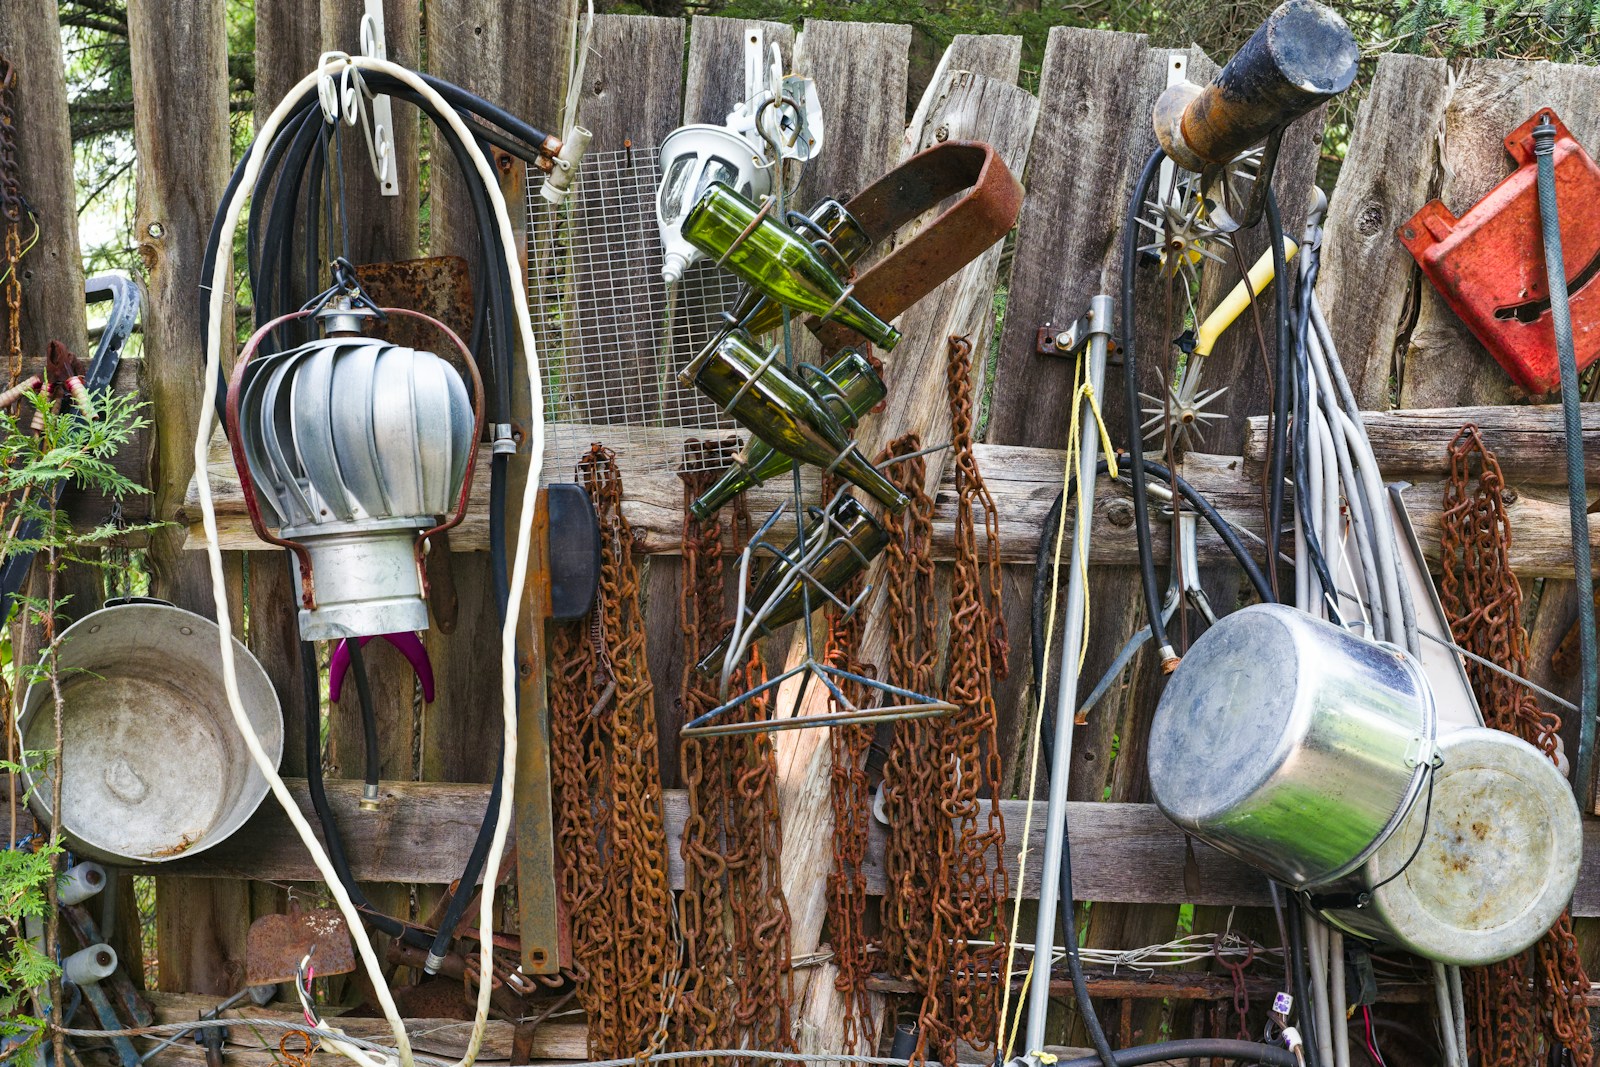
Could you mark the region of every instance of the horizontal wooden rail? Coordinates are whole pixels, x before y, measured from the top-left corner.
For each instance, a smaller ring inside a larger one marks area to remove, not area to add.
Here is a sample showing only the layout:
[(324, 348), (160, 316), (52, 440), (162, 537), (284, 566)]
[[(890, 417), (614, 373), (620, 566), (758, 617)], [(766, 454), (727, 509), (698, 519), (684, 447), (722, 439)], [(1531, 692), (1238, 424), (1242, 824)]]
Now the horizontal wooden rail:
[[(1103, 902), (1262, 906), (1270, 903), (1265, 879), (1259, 872), (1200, 842), (1193, 843), (1197, 889), (1185, 888), (1186, 837), (1150, 804), (1075, 802), (1069, 806), (1075, 891), (1079, 899)], [(327, 792), (358, 882), (448, 883), (459, 876), (488, 800), (488, 785), (386, 782), (380, 811), (360, 811), (360, 782), (329, 781)], [(318, 880), (317, 870), (283, 814), (269, 797), (253, 818), (230, 839), (202, 853), (148, 869), (152, 873), (221, 878), (250, 878), (289, 881)], [(1573, 906), (1575, 916), (1600, 916), (1600, 820), (1585, 821), (1585, 860)], [(682, 888), (683, 874), (679, 844), (687, 811), (686, 793), (670, 789), (665, 796), (669, 873), (673, 888)], [(886, 885), (882, 865), (885, 840), (882, 824), (871, 821), (864, 871), (869, 894), (881, 895)], [(1029, 837), (1029, 872), (1022, 886), (1025, 897), (1037, 897), (1037, 862), (1042, 853), (1044, 804), (1035, 802)], [(1022, 830), (1029, 803), (1005, 800), (1000, 805), (1013, 841)], [(304, 779), (289, 779), (289, 789), (315, 826)], [(1005, 866), (1015, 886), (1016, 848), (1003, 849)]]
[[(1499, 454), (1507, 476), (1518, 493), (1508, 509), (1515, 534), (1511, 552), (1512, 569), (1528, 577), (1570, 575), (1571, 562), (1569, 522), (1559, 454), (1560, 437), (1552, 422), (1560, 413), (1551, 409), (1486, 407), (1371, 413), (1364, 416), (1386, 478), (1414, 483), (1406, 495), (1423, 549), (1437, 558), (1446, 444), (1465, 421), (1476, 421)], [(1064, 454), (1058, 450), (981, 444), (975, 453), (1002, 520), (1002, 558), (1011, 563), (1032, 563), (1044, 518), (1060, 488)], [(634, 430), (632, 450), (618, 450), (626, 481), (625, 514), (632, 525), (639, 550), (673, 555), (681, 550), (682, 485), (675, 473), (685, 436), (681, 430)], [(1233, 524), (1258, 535), (1262, 532), (1259, 464), (1261, 432), (1253, 419), (1245, 456), (1187, 455), (1180, 473)], [(1131, 502), (1124, 488), (1104, 482), (1098, 492), (1089, 561), (1099, 566), (1137, 563)], [(231, 461), (218, 444), (210, 467), (222, 547), (230, 551), (270, 548), (252, 533)], [(468, 516), (449, 541), (456, 551), (487, 548), (487, 453), (478, 466)], [(932, 554), (941, 561), (952, 558), (956, 502), (950, 474), (936, 493)], [(759, 488), (748, 497), (751, 513), (762, 516), (788, 499), (787, 481)], [(1586, 442), (1594, 434), (1589, 461), (1600, 481), (1600, 404), (1585, 405)], [(1202, 563), (1226, 560), (1227, 547), (1202, 523), (1198, 544)], [(183, 520), (190, 524), (189, 547), (202, 547), (197, 494), (192, 485)], [(1591, 517), (1591, 541), (1600, 560), (1600, 516)], [(792, 525), (779, 524), (771, 536), (780, 543), (792, 535)], [(546, 467), (545, 480), (566, 478), (565, 468)], [(1168, 537), (1155, 537), (1157, 557), (1166, 556)]]

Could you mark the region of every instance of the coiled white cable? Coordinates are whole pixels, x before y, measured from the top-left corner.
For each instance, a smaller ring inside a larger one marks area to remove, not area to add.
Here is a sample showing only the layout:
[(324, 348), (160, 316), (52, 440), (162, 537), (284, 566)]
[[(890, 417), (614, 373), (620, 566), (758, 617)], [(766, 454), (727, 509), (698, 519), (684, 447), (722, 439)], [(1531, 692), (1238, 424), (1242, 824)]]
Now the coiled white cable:
[[(494, 170), (456, 110), (415, 72), (386, 60), (331, 52), (284, 97), (259, 130), (236, 192), (226, 206), (218, 247), (229, 250), (246, 199), (255, 185), (266, 149), (293, 106), (325, 77), (336, 77), (349, 68), (384, 73), (411, 87), (443, 116), (462, 142), (493, 209), (499, 230), (524, 355), (531, 401), (528, 446), (530, 466), (522, 497), (510, 586), (513, 591), (503, 625), (501, 666), (504, 739), (500, 804), (485, 869), (490, 880), (499, 868), (510, 826), (517, 746), (515, 639), (522, 599), (516, 594), (526, 583), (544, 440), (541, 376), (509, 213)], [(243, 706), (232, 648), (232, 630), (214, 503), (207, 475), (209, 444), (216, 415), (214, 390), (202, 389), (202, 404), (194, 449), (194, 463), (219, 633), (225, 692), (237, 726), (252, 757), (311, 856), (347, 922), (381, 1008), (393, 1032), (400, 1065), (413, 1067), (414, 1060), (406, 1031), (359, 913), (334, 871), (332, 863), (265, 752)], [(231, 281), (232, 259), (219, 254), (209, 286), (205, 381), (214, 382), (219, 374), (223, 342), (223, 295)], [(469, 1067), (475, 1061), (484, 1037), (491, 992), (490, 967), (480, 977), (474, 1024), (466, 1053), (455, 1067)], [(332, 1042), (334, 1048), (363, 1067), (387, 1067), (396, 1057), (377, 1057), (351, 1045)], [(479, 930), (494, 928), (492, 883), (482, 893)]]

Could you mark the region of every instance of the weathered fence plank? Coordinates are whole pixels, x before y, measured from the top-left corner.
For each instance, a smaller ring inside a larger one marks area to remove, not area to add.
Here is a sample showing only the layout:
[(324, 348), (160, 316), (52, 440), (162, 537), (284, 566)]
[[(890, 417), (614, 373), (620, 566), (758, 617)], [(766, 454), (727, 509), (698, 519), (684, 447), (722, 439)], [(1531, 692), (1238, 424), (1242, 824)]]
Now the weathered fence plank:
[[(1186, 888), (1183, 870), (1186, 847), (1183, 833), (1151, 804), (1074, 801), (1069, 808), (1075, 883), (1081, 899), (1134, 904), (1234, 904), (1258, 906), (1269, 902), (1265, 878), (1258, 871), (1198, 841), (1193, 842), (1200, 878), (1197, 894)], [(328, 782), (329, 805), (340, 818), (355, 875), (364, 881), (412, 880), (440, 884), (458, 877), (487, 797), (487, 784), (385, 783), (383, 808), (378, 814), (359, 814), (360, 782)], [(254, 877), (293, 880), (315, 879), (315, 868), (280, 809), (263, 807), (237, 836), (201, 853), (146, 870), (212, 879)], [(1600, 915), (1600, 820), (1585, 824), (1584, 861), (1573, 912), (1583, 916)], [(682, 859), (677, 845), (688, 813), (686, 793), (669, 789), (664, 795), (670, 880), (674, 888), (682, 888)], [(1007, 800), (1000, 803), (1011, 839), (1001, 853), (1013, 887), (1017, 883), (1016, 857), (1028, 802)], [(864, 869), (869, 894), (880, 895), (884, 888), (882, 825), (872, 820)], [(1029, 851), (1036, 858), (1044, 846), (1043, 802), (1034, 802)], [(302, 811), (312, 817), (304, 779), (286, 780)], [(1022, 884), (1025, 899), (1038, 896), (1037, 863), (1029, 866)]]
[[(203, 0), (174, 9), (169, 5), (133, 0), (128, 11), (134, 109), (134, 142), (138, 155), (135, 238), (145, 271), (148, 300), (142, 316), (150, 415), (155, 428), (155, 516), (170, 520), (181, 503), (192, 472), (191, 454), (204, 385), (197, 371), (203, 364), (201, 338), (195, 327), (205, 309), (199, 284), (203, 241), (230, 171), (225, 10), (222, 0)], [(249, 889), (244, 883), (196, 884), (168, 878), (159, 891), (157, 928), (162, 988), (225, 994), (237, 989), (242, 976), (244, 936), (249, 919)], [(211, 576), (204, 555), (182, 552), (182, 531), (175, 527), (154, 534), (148, 556), (152, 594), (208, 616), (215, 615)], [(240, 580), (240, 559), (229, 560), (230, 584)], [(182, 68), (189, 76), (173, 80), (166, 73)]]

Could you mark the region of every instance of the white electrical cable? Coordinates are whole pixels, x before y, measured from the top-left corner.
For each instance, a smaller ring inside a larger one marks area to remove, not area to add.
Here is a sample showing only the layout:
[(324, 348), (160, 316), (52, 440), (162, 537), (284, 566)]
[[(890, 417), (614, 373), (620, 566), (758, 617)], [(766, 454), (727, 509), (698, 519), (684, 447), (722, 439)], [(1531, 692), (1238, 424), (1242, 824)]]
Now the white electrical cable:
[[(532, 410), (527, 444), (531, 463), (523, 493), (510, 587), (513, 591), (503, 625), (501, 666), (504, 733), (500, 806), (485, 871), (498, 871), (509, 830), (517, 748), (515, 639), (522, 599), (515, 594), (526, 582), (544, 444), (543, 403), (538, 360), (508, 211), (494, 170), (456, 110), (415, 72), (386, 60), (335, 54), (324, 55), (322, 65), (295, 85), (263, 124), (252, 147), (237, 191), (227, 205), (218, 247), (230, 250), (242, 209), (255, 184), (266, 149), (294, 105), (326, 77), (335, 77), (350, 67), (387, 74), (412, 88), (441, 114), (460, 139), (481, 181), (498, 223), (526, 365)], [(206, 472), (212, 427), (216, 415), (214, 391), (206, 388), (203, 397), (193, 455), (218, 625), (225, 690), (236, 724), (251, 755), (307, 849), (346, 920), (385, 1017), (395, 1035), (396, 1054), (379, 1060), (346, 1043), (330, 1042), (336, 1050), (364, 1067), (385, 1067), (397, 1059), (403, 1067), (413, 1067), (414, 1059), (405, 1028), (358, 910), (340, 882), (327, 855), (262, 746), (243, 706), (232, 648), (232, 632), (214, 503)], [(210, 282), (204, 382), (217, 380), (223, 342), (222, 307), (233, 264), (227, 254), (219, 255)], [(467, 1051), (455, 1067), (470, 1067), (482, 1046), (492, 986), (491, 968), (482, 969), (476, 1013)], [(482, 895), (479, 930), (494, 929), (492, 873)]]
[(1350, 1067), (1349, 1025), (1345, 984), (1343, 934), (1338, 930), (1330, 927), (1328, 931), (1328, 946), (1330, 1013), (1332, 1018), (1333, 1062), (1334, 1067)]

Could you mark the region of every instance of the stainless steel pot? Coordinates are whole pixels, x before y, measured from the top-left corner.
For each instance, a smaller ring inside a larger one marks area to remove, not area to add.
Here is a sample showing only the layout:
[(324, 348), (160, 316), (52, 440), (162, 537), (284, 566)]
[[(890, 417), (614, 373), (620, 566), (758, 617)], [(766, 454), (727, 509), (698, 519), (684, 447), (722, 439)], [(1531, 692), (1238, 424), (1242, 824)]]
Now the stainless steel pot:
[(1168, 683), (1153, 720), (1148, 766), (1155, 801), (1170, 820), (1195, 836), (1297, 889), (1329, 883), (1357, 869), (1385, 842), (1417, 800), (1433, 748), (1436, 727), (1433, 700), (1419, 665), (1401, 650), (1367, 641), (1300, 611), (1281, 605), (1253, 605), (1223, 618), (1195, 642)]
[(1489, 964), (1520, 953), (1538, 940), (1567, 906), (1577, 881), (1582, 854), (1581, 819), (1567, 781), (1543, 753), (1517, 737), (1492, 729), (1470, 727), (1449, 731), (1438, 740), (1439, 757), (1429, 800), (1415, 806), (1401, 826), (1358, 870), (1338, 884), (1313, 891), (1309, 901), (1327, 921), (1349, 933), (1387, 943), (1436, 961), (1467, 966)]
[[(62, 830), (75, 851), (113, 863), (158, 863), (212, 847), (238, 829), (254, 812), (269, 788), (236, 729), (225, 695), (219, 659), (219, 630), (212, 621), (157, 600), (121, 602), (89, 614), (63, 631), (59, 659), (63, 699)], [(236, 638), (233, 647), (243, 701), (263, 746), (276, 764), (283, 747), (283, 723), (275, 689), (259, 663)], [(29, 685), (17, 725), (25, 750), (49, 751), (54, 744), (53, 705), (49, 683)], [(43, 820), (51, 821), (52, 769), (46, 764), (25, 777), (33, 808)]]

